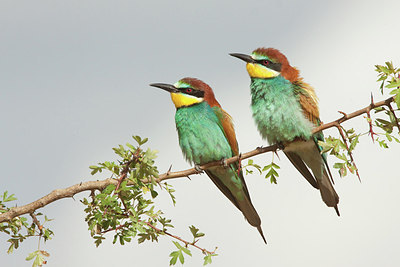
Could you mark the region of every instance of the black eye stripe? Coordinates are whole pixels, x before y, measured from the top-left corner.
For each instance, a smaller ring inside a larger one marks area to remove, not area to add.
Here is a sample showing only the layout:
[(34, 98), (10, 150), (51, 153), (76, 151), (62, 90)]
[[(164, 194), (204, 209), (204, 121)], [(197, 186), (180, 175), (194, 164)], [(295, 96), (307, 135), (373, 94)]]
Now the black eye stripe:
[(190, 87), (186, 87), (188, 88), (178, 88), (179, 91), (185, 94), (194, 96), (199, 97), (204, 97), (204, 91), (195, 89)]
[(256, 60), (257, 63), (267, 67), (267, 68), (280, 72), (282, 67), (280, 63), (275, 63), (269, 60), (263, 59), (261, 60)]

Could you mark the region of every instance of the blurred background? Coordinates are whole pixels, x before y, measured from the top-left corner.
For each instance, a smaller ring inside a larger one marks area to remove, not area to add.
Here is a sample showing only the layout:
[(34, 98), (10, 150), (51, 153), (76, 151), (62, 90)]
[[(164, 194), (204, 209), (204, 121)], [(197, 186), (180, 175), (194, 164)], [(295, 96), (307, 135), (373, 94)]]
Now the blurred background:
[[(321, 120), (328, 122), (339, 117), (338, 111), (350, 112), (368, 105), (372, 91), (376, 101), (386, 98), (379, 93), (375, 65), (392, 60), (395, 66), (400, 67), (398, 24), (399, 1), (241, 1), (147, 1), (61, 0), (19, 1), (2, 0), (0, 4), (0, 149), (0, 192), (7, 190), (17, 196), (19, 205), (30, 203), (54, 189), (108, 176), (91, 177), (88, 166), (103, 161), (116, 159), (111, 148), (132, 141), (132, 134), (150, 138), (147, 147), (160, 151), (156, 162), (161, 173), (167, 171), (171, 163), (173, 171), (190, 168), (180, 152), (174, 120), (175, 109), (167, 93), (147, 85), (154, 82), (173, 83), (185, 76), (197, 77), (212, 86), (221, 105), (234, 117), (241, 152), (246, 152), (266, 143), (258, 134), (250, 112), (249, 78), (243, 62), (227, 55), (232, 52), (247, 53), (260, 46), (278, 48), (287, 56), (292, 66), (298, 67), (306, 82), (314, 86), (320, 101)], [(165, 191), (157, 199), (157, 204), (175, 224), (174, 233), (185, 238), (191, 237), (188, 227), (193, 224), (207, 235), (198, 244), (212, 251), (218, 245), (218, 257), (213, 258), (213, 266), (400, 266), (400, 244), (399, 177), (398, 166), (399, 144), (391, 144), (389, 150), (382, 149), (364, 135), (354, 155), (363, 182), (351, 175), (342, 179), (332, 168), (340, 201), (341, 218), (323, 203), (318, 192), (309, 185), (282, 154), (274, 160), (281, 167), (277, 186), (257, 174), (245, 176), (253, 202), (262, 220), (262, 226), (269, 244), (265, 245), (256, 230), (247, 223), (240, 212), (219, 192), (206, 175), (192, 176), (192, 180), (178, 179), (170, 181), (176, 190), (177, 203), (175, 208)], [(137, 245), (136, 240), (124, 246), (112, 245), (112, 235), (97, 249), (88, 232), (80, 199), (90, 193), (82, 193), (73, 199), (63, 199), (39, 210), (55, 220), (48, 225), (55, 233), (55, 237), (40, 248), (50, 252), (47, 266), (108, 266), (112, 265), (168, 266), (169, 253), (176, 248), (167, 236), (156, 243)], [(31, 266), (24, 258), (37, 248), (37, 239), (25, 241), (13, 254), (7, 255), (7, 238), (0, 235), (0, 257), (2, 266)], [(369, 130), (366, 120), (361, 117), (343, 124), (363, 132)], [(193, 258), (186, 257), (186, 266), (202, 266), (201, 252), (192, 249)], [(253, 158), (260, 165), (270, 163), (273, 154), (267, 153)], [(335, 129), (324, 133), (339, 136)], [(330, 157), (331, 167), (336, 160)]]

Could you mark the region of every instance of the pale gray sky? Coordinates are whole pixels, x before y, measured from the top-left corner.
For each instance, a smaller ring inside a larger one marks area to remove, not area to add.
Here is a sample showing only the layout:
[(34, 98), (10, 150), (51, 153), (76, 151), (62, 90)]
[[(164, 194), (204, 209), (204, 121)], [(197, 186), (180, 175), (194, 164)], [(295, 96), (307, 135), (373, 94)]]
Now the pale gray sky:
[[(126, 1), (58, 1), (17, 1), (3, 0), (0, 4), (0, 119), (1, 123), (0, 144), (1, 192), (7, 190), (17, 195), (19, 206), (31, 202), (57, 188), (61, 188), (92, 179), (88, 166), (101, 161), (115, 159), (111, 147), (131, 141), (132, 134), (149, 137), (149, 146), (160, 151), (157, 164), (162, 173), (173, 163), (173, 171), (188, 168), (179, 149), (174, 121), (175, 108), (166, 93), (148, 86), (152, 82), (174, 83), (185, 75), (200, 78), (212, 86), (219, 101), (234, 118), (241, 151), (246, 152), (266, 143), (259, 135), (250, 114), (249, 79), (243, 62), (229, 56), (231, 52), (249, 53), (259, 46), (276, 47), (286, 54), (291, 64), (298, 67), (306, 81), (315, 87), (320, 100), (321, 118), (326, 122), (338, 118), (338, 110), (349, 112), (367, 105), (372, 91), (376, 100), (384, 99), (378, 93), (374, 65), (390, 60), (400, 67), (398, 27), (398, 1), (264, 1)], [(213, 266), (400, 266), (399, 195), (400, 177), (397, 170), (399, 145), (394, 144), (390, 150), (382, 150), (365, 137), (354, 155), (362, 177), (361, 184), (354, 175), (341, 179), (333, 169), (340, 201), (341, 218), (324, 205), (319, 195), (281, 154), (279, 185), (272, 185), (261, 176), (253, 175), (246, 177), (253, 202), (262, 220), (262, 225), (269, 244), (265, 246), (256, 230), (245, 222), (242, 215), (217, 189), (205, 175), (193, 176), (191, 181), (184, 179), (171, 181), (177, 191), (177, 204), (174, 208), (165, 193), (158, 198), (159, 205), (176, 226), (175, 233), (189, 238), (188, 226), (194, 224), (207, 234), (199, 244), (209, 249), (219, 247)], [(50, 225), (57, 235), (42, 248), (51, 254), (47, 266), (108, 266), (113, 265), (166, 266), (174, 246), (169, 238), (161, 238), (159, 244), (137, 245), (135, 241), (124, 246), (111, 245), (111, 236), (98, 248), (93, 244), (84, 221), (83, 207), (78, 200), (87, 194), (77, 195), (76, 201), (69, 199), (56, 202), (41, 210), (54, 220)], [(38, 240), (26, 241), (13, 255), (7, 255), (5, 237), (0, 236), (1, 266), (30, 266), (24, 260), (28, 253), (36, 249)], [(187, 266), (201, 266), (201, 254), (192, 248), (193, 258), (187, 258)], [(368, 128), (363, 118), (344, 124), (365, 132)], [(269, 164), (272, 154), (265, 154), (254, 159), (259, 164)], [(338, 135), (333, 129), (325, 133)]]

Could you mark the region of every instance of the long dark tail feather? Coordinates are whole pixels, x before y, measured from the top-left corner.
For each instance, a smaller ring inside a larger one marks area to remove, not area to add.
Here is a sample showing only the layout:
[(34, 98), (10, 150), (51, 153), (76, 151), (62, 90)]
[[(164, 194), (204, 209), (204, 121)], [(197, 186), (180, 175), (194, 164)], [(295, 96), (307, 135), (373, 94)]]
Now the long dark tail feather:
[(284, 152), (287, 157), (296, 168), (303, 176), (314, 188), (319, 189), (319, 187), (314, 177), (310, 172), (306, 166), (303, 161), (296, 153), (290, 152), (285, 152), (284, 150)]
[(251, 201), (249, 193), (243, 176), (241, 171), (237, 173), (236, 168), (232, 168), (235, 172), (235, 173), (239, 174), (240, 179), (242, 180), (244, 193), (245, 197), (242, 201), (238, 201), (233, 195), (231, 191), (223, 184), (221, 180), (212, 173), (212, 171), (208, 170), (205, 171), (206, 173), (223, 194), (240, 210), (249, 224), (257, 228), (263, 239), (265, 243), (267, 243), (265, 237), (261, 228), (261, 220), (258, 214)]
[(339, 217), (340, 215), (340, 213), (338, 208), (337, 205), (334, 207), (336, 212)]
[(256, 227), (264, 241), (267, 245), (267, 242), (262, 230), (261, 225), (261, 220), (257, 212), (252, 204), (250, 199), (248, 195), (242, 201), (238, 201), (239, 208), (250, 225)]
[(326, 169), (323, 171), (323, 175), (320, 181), (320, 190), (321, 196), (323, 200), (327, 206), (335, 208), (335, 210), (338, 216), (340, 216), (340, 213), (338, 208), (337, 205), (339, 202), (339, 197), (333, 186), (329, 177), (328, 176)]
[(267, 243), (267, 242), (262, 230), (261, 226), (258, 226), (257, 229), (259, 232), (261, 236), (262, 237), (264, 242), (265, 242), (266, 245)]

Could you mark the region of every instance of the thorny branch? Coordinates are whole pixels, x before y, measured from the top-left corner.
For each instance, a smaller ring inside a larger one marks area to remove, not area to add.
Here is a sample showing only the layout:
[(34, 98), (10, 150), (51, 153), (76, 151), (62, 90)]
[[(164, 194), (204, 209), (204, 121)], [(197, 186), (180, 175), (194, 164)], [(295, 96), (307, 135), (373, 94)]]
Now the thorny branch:
[[(209, 251), (196, 245), (196, 241), (194, 242), (189, 242), (183, 239), (178, 236), (172, 234), (164, 230), (164, 231), (160, 229), (148, 222), (143, 222), (146, 224), (157, 232), (160, 233), (164, 233), (164, 234), (169, 236), (180, 241), (184, 243), (186, 248), (189, 244), (190, 245), (202, 251), (204, 255), (205, 254), (215, 254), (215, 250), (213, 251)], [(138, 221), (140, 221), (139, 219)]]
[(348, 141), (344, 133), (341, 125), (338, 125), (336, 126), (342, 138), (348, 152), (352, 163), (355, 168), (356, 174), (358, 177), (359, 181), (361, 181), (360, 175), (359, 174), (358, 169), (355, 163), (352, 152), (350, 150), (348, 145)]
[(374, 135), (378, 135), (373, 131), (372, 119), (370, 114), (371, 108), (372, 110), (371, 106), (374, 106), (373, 94), (371, 92), (371, 103), (369, 107), (368, 107), (366, 112), (368, 120), (369, 128), (369, 133), (371, 137), (373, 142), (374, 142)]
[[(24, 214), (32, 213), (36, 210), (45, 206), (57, 200), (64, 198), (71, 198), (76, 194), (81, 192), (97, 190), (101, 191), (111, 184), (118, 185), (119, 180), (110, 178), (98, 181), (89, 181), (78, 184), (62, 189), (57, 189), (45, 196), (33, 202), (23, 206), (12, 208), (7, 212), (0, 214), (0, 223), (7, 221)], [(346, 121), (366, 113), (367, 114), (371, 109), (382, 106), (387, 106), (391, 108), (390, 103), (394, 101), (394, 96), (387, 99), (376, 103), (373, 102), (365, 108), (355, 111), (349, 114), (344, 113), (342, 117), (334, 121), (322, 125), (313, 129), (313, 133), (315, 133), (329, 128), (336, 127)], [(182, 177), (186, 177), (200, 173), (194, 168), (183, 170), (184, 171), (170, 172), (160, 174), (158, 178), (144, 180), (143, 183), (148, 183), (152, 180), (158, 183), (165, 180)], [(225, 164), (230, 164), (239, 160), (245, 159), (268, 152), (275, 151), (279, 148), (276, 144), (271, 146), (262, 147), (243, 154), (226, 159)], [(200, 166), (201, 169), (204, 170), (214, 166), (218, 166), (222, 164), (220, 160), (215, 162), (211, 162)]]
[(40, 236), (43, 234), (43, 230), (42, 232), (43, 227), (40, 223), (35, 214), (33, 213), (34, 212), (30, 213), (30, 215), (34, 224), (38, 227)]
[(115, 191), (116, 193), (119, 188), (122, 182), (126, 177), (127, 174), (129, 170), (129, 166), (134, 162), (139, 162), (140, 160), (139, 155), (142, 149), (138, 148), (133, 155), (133, 158), (129, 161), (123, 164), (125, 165), (118, 180), (117, 187), (116, 185)]

